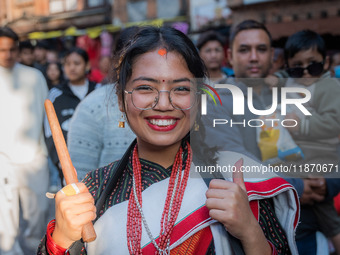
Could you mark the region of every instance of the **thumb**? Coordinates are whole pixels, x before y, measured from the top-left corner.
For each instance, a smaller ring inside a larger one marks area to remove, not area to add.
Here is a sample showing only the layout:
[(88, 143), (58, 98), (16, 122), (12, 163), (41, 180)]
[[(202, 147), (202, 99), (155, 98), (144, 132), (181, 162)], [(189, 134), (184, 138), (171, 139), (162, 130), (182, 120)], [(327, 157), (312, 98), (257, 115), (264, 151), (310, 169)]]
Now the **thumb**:
[(245, 191), (246, 191), (246, 189), (244, 181), (243, 172), (242, 173), (241, 168), (243, 165), (243, 157), (236, 162), (234, 166), (235, 166), (236, 170), (232, 175), (233, 179), (233, 182), (237, 184)]

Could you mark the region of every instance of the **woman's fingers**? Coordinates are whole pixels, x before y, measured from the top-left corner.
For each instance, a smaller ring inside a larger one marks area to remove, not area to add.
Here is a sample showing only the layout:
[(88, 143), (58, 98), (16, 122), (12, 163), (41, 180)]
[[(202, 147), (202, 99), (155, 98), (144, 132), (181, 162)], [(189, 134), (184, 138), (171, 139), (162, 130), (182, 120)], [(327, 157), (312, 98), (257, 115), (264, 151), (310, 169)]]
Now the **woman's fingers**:
[(68, 244), (80, 239), (81, 237), (83, 226), (96, 218), (96, 208), (94, 204), (94, 200), (92, 196), (88, 191), (87, 187), (82, 183), (74, 183), (66, 186), (56, 194), (56, 223), (55, 234), (53, 234), (53, 238), (55, 238), (62, 244)]

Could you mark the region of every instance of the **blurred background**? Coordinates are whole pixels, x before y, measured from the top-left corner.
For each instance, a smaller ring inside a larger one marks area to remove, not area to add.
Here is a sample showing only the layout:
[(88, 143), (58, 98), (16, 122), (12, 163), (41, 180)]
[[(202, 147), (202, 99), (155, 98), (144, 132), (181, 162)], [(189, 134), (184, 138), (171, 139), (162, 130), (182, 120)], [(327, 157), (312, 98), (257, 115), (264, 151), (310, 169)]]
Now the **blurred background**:
[(231, 26), (245, 19), (253, 19), (265, 23), (274, 38), (274, 47), (283, 47), (288, 36), (300, 30), (308, 28), (322, 35), (326, 42), (328, 51), (340, 50), (340, 1), (334, 0), (205, 0), (0, 0), (0, 26), (8, 25), (20, 35), (21, 40), (30, 39), (33, 45), (39, 40), (47, 41), (50, 48), (60, 52), (75, 45), (85, 48), (90, 56), (92, 68), (98, 67), (100, 55), (110, 55), (110, 50), (122, 28), (134, 25), (166, 25), (175, 27), (187, 34), (195, 41), (199, 34), (209, 29), (214, 29), (227, 37)]

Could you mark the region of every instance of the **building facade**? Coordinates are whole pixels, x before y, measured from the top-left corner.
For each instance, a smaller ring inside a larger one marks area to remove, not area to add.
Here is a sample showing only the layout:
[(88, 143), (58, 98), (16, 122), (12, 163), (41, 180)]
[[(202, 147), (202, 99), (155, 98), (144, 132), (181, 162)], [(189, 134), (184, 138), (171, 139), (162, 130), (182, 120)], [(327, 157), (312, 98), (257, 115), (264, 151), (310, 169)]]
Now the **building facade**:
[[(111, 26), (112, 31), (118, 30), (122, 27), (136, 23), (147, 24), (156, 21), (161, 24), (167, 21), (173, 22), (182, 21), (187, 22), (189, 15), (189, 0), (0, 0), (0, 25), (7, 25), (11, 27), (22, 37), (33, 32), (50, 32), (49, 37), (62, 35), (58, 31), (70, 28), (82, 29), (101, 26), (106, 24)], [(112, 26), (117, 27), (112, 30)]]
[(82, 28), (111, 23), (112, 18), (111, 3), (112, 0), (1, 0), (0, 17), (0, 25), (8, 25), (14, 29), (21, 36), (34, 31), (49, 31), (65, 29), (71, 26)]
[(324, 37), (331, 48), (340, 47), (340, 45), (336, 46), (339, 42), (340, 32), (339, 26), (340, 22), (340, 1), (336, 0), (301, 0), (297, 1), (291, 0), (228, 0), (228, 6), (232, 11), (232, 15), (233, 23), (236, 24), (246, 19), (253, 19), (265, 23), (265, 24), (271, 33), (274, 40), (280, 40), (287, 37), (296, 32), (305, 29), (310, 29), (315, 31), (324, 36)]

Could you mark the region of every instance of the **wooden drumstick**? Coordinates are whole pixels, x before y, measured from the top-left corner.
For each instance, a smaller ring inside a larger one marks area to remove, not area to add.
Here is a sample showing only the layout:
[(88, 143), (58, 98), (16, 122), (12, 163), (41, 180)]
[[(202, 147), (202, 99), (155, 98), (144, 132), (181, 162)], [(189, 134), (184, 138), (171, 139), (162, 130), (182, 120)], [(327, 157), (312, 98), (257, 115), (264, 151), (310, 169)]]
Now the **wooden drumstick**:
[[(45, 102), (45, 108), (48, 120), (52, 134), (53, 139), (56, 149), (61, 166), (64, 177), (67, 184), (76, 183), (78, 182), (77, 175), (76, 171), (72, 163), (66, 144), (61, 128), (52, 103), (50, 100), (46, 99)], [(86, 242), (93, 242), (96, 238), (96, 234), (92, 222), (90, 222), (83, 227), (82, 232), (82, 239)]]

